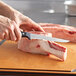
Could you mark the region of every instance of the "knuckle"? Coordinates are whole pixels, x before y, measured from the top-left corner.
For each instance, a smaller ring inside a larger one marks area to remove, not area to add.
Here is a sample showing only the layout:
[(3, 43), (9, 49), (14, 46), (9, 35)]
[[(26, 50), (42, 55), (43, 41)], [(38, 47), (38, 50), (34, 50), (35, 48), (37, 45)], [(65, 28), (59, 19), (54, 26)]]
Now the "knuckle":
[(4, 31), (7, 35), (8, 31), (6, 28)]
[(7, 25), (7, 29), (10, 31), (14, 30), (15, 27), (11, 22), (8, 27)]
[(12, 26), (8, 26), (8, 30), (11, 32), (13, 30)]
[(6, 33), (2, 32), (2, 36), (6, 35), (4, 34)]

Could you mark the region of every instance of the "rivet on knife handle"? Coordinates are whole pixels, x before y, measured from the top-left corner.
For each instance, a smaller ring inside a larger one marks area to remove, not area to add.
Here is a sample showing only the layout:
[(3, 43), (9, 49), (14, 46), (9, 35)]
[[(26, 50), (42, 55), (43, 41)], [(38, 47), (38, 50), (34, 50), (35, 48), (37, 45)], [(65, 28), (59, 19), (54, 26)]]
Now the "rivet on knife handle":
[(28, 37), (26, 38), (30, 39), (30, 34), (27, 32), (21, 32), (23, 38), (24, 37)]

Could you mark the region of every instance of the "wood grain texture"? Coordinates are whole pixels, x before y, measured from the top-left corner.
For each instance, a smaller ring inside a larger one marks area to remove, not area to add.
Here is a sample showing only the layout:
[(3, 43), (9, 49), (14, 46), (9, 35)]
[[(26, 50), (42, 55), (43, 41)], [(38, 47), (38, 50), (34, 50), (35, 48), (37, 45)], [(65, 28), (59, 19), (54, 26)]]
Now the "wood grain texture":
[(76, 68), (76, 43), (58, 43), (60, 44), (66, 47), (67, 47), (68, 52), (67, 55), (67, 60), (63, 62), (51, 55), (49, 58), (49, 56), (41, 55), (34, 54), (26, 53), (22, 51), (17, 49), (17, 43), (15, 42), (10, 41), (6, 41), (3, 45), (0, 46), (0, 68), (10, 68), (25, 69), (34, 69), (49, 70), (60, 70), (71, 71), (71, 70)]

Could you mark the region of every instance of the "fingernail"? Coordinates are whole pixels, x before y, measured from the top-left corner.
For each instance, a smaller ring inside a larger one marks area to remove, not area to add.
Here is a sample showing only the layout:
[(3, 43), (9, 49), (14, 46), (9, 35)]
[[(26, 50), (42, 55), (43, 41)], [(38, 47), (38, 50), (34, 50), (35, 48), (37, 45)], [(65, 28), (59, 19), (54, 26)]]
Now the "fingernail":
[(15, 42), (17, 40), (15, 37)]

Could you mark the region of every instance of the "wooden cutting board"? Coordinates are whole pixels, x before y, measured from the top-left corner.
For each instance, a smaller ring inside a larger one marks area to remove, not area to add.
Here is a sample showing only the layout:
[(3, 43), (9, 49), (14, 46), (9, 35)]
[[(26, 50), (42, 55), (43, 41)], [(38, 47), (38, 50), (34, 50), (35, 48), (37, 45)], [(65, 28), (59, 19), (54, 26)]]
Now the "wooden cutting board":
[(21, 69), (29, 69), (44, 70), (58, 70), (71, 71), (71, 70), (76, 68), (76, 43), (58, 43), (60, 44), (66, 47), (67, 47), (68, 50), (67, 57), (66, 61), (63, 62), (52, 56), (48, 57), (49, 56), (40, 55), (32, 54), (23, 52), (23, 51), (17, 49), (17, 43), (15, 42), (10, 41), (6, 41), (5, 43), (0, 46), (0, 68), (6, 68)]

